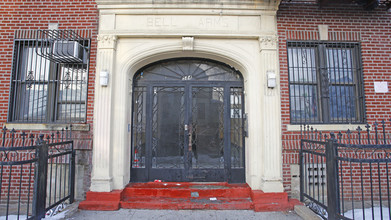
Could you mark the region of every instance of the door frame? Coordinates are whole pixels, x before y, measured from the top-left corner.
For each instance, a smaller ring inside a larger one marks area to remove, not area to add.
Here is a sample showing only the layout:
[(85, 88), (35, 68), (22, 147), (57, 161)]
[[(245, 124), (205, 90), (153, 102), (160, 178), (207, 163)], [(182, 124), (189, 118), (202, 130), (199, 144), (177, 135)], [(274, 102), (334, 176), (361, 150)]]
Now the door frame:
[[(198, 87), (203, 87), (207, 88), (220, 87), (224, 88), (223, 97), (223, 105), (224, 143), (224, 169), (194, 169), (191, 166), (191, 155), (184, 150), (184, 168), (168, 168), (166, 169), (152, 168), (152, 145), (146, 141), (145, 151), (146, 150), (145, 168), (133, 168), (132, 163), (130, 164), (131, 182), (145, 182), (152, 181), (156, 179), (167, 181), (188, 182), (220, 182), (245, 183), (245, 138), (243, 129), (245, 124), (244, 111), (245, 106), (244, 99), (244, 83), (242, 77), (241, 81), (195, 81), (191, 80), (179, 81), (156, 81), (138, 82), (135, 78), (132, 89), (132, 99), (135, 100), (134, 93), (136, 87), (146, 87), (146, 103), (145, 108), (147, 123), (145, 134), (146, 139), (151, 143), (152, 137), (152, 120), (147, 120), (153, 118), (152, 111), (154, 87), (184, 87), (184, 115), (184, 124), (190, 124), (192, 119), (192, 89)], [(241, 140), (243, 148), (242, 151), (243, 167), (237, 169), (231, 168), (231, 140), (230, 136), (231, 120), (231, 88), (241, 88), (242, 134)], [(131, 161), (133, 161), (133, 147), (134, 129), (132, 125), (131, 134)], [(189, 141), (188, 131), (184, 131), (184, 149), (188, 148), (186, 145)], [(209, 175), (215, 177), (214, 179), (207, 178), (203, 179), (201, 175), (205, 170), (209, 171)], [(217, 61), (207, 60), (221, 65), (229, 66)], [(132, 103), (132, 122), (134, 115), (134, 103)], [(163, 61), (148, 65), (144, 68), (155, 65)], [(192, 60), (206, 60), (198, 58), (190, 58)], [(188, 58), (174, 60), (187, 60)], [(190, 159), (190, 163), (185, 161)], [(135, 76), (137, 76), (138, 71)]]

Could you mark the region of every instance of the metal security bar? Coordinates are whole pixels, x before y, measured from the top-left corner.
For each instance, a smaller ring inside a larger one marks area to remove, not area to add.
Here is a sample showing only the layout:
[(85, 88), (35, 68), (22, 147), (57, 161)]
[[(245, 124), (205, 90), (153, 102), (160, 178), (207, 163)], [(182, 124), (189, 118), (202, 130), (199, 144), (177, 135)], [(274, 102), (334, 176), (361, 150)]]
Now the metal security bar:
[(291, 123), (309, 123), (313, 124), (328, 123), (333, 123), (337, 124), (346, 123), (361, 123), (365, 121), (364, 103), (361, 60), (360, 49), (357, 43), (341, 43), (317, 41), (311, 41), (307, 42), (288, 42), (288, 59)]
[(326, 134), (313, 129), (312, 127), (305, 126), (302, 134), (300, 156), (300, 199), (304, 202), (313, 210), (325, 219), (389, 219), (391, 215), (390, 191), (391, 185), (391, 177), (390, 173), (391, 159), (391, 143), (389, 131), (387, 127), (388, 122), (383, 120), (379, 123), (375, 122), (371, 127), (368, 123), (364, 129), (359, 127), (354, 131), (339, 132), (336, 136), (334, 133)]
[(36, 38), (36, 51), (38, 55), (53, 62), (58, 63), (83, 64), (87, 64), (88, 54), (87, 55), (88, 45), (88, 41), (84, 38), (80, 36), (73, 30), (38, 30)]
[(19, 30), (15, 32), (13, 64), (10, 100), (10, 108), (8, 120), (13, 122), (30, 123), (51, 123), (55, 122), (62, 123), (76, 122), (80, 123), (86, 120), (87, 95), (89, 58), (89, 50), (91, 31), (83, 30)]
[(74, 200), (75, 164), (75, 152), (73, 149), (73, 141), (70, 140), (72, 131), (68, 129), (45, 135), (21, 133), (16, 132), (14, 129), (10, 130), (3, 128), (0, 150), (0, 215), (6, 217), (6, 219), (11, 218), (16, 215), (17, 219), (40, 219), (46, 216), (50, 216), (63, 207), (63, 203), (67, 201), (72, 204)]
[(245, 151), (244, 138), (244, 101), (243, 78), (239, 72), (224, 64), (210, 60), (193, 58), (181, 58), (161, 61), (147, 66), (138, 71), (134, 78), (133, 97), (132, 154), (131, 167), (132, 179), (136, 181), (148, 181), (156, 179), (167, 181), (200, 181), (204, 182), (215, 181), (244, 182)]

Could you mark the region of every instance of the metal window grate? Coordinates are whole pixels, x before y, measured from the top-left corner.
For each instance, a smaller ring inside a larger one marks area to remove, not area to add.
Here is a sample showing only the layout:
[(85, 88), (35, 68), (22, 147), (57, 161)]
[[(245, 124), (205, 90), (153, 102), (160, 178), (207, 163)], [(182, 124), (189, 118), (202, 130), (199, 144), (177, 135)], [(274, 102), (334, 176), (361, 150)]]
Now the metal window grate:
[(86, 113), (89, 58), (89, 50), (91, 31), (85, 30), (19, 30), (15, 32), (13, 65), (11, 87), (10, 102), (9, 121), (25, 123), (51, 123), (55, 122), (62, 123), (80, 123), (85, 122)]
[(38, 43), (36, 43), (36, 51), (38, 55), (53, 62), (58, 63), (85, 64), (87, 64), (87, 58), (88, 42), (74, 31), (72, 30), (38, 30), (36, 38)]
[(364, 122), (364, 107), (362, 80), (362, 73), (360, 49), (358, 43), (338, 43), (330, 42), (314, 41), (312, 42), (288, 42), (288, 62), (290, 97), (290, 105), (291, 123), (357, 123)]

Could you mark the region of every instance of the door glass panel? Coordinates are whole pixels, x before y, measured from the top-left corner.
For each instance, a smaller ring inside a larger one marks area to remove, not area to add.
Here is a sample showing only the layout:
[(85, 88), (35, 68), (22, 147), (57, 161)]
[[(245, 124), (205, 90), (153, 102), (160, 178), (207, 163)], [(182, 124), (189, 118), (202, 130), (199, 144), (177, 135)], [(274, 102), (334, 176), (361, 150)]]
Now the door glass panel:
[(139, 72), (135, 77), (138, 82), (153, 81), (238, 81), (242, 81), (241, 75), (234, 69), (227, 66), (216, 63), (203, 60), (195, 60), (191, 61), (187, 60), (179, 60), (175, 61), (169, 60), (147, 68)]
[[(150, 181), (156, 179), (161, 179), (167, 181), (221, 181), (244, 182), (244, 157), (243, 116), (244, 112), (242, 77), (240, 73), (232, 67), (210, 60), (186, 58), (165, 60), (145, 67), (139, 70), (134, 77), (132, 129), (132, 178), (136, 181)], [(314, 80), (310, 77), (308, 81)]]
[(154, 87), (153, 90), (152, 117), (152, 168), (184, 168), (184, 91), (184, 87)]
[(243, 151), (243, 122), (242, 115), (243, 117), (242, 111), (242, 107), (243, 88), (231, 88), (230, 95), (230, 106), (231, 110), (230, 115), (231, 129), (230, 127), (231, 145), (231, 168), (244, 168)]
[(192, 139), (192, 145), (191, 149), (192, 153), (192, 168), (224, 168), (224, 104), (223, 100), (224, 94), (224, 89), (221, 87), (196, 87), (192, 89)]
[(145, 150), (146, 144), (145, 146), (146, 140), (145, 132), (146, 126), (146, 87), (135, 87), (133, 91), (134, 96), (133, 99), (133, 109), (134, 107), (133, 116), (133, 136), (132, 141), (133, 139), (132, 148), (132, 168), (145, 168)]

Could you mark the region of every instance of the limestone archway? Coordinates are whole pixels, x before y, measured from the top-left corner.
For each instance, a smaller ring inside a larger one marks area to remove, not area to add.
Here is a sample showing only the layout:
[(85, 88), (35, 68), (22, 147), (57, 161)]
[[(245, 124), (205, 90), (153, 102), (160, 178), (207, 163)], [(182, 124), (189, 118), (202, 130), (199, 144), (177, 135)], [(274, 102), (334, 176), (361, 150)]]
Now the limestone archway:
[(134, 78), (133, 92), (132, 121), (131, 182), (146, 182), (159, 179), (165, 182), (222, 182), (241, 183), (245, 182), (244, 157), (245, 150), (244, 139), (244, 114), (243, 79), (241, 73), (228, 65), (211, 60), (196, 58), (187, 57), (160, 61), (144, 67), (138, 71)]
[[(100, 32), (98, 44), (97, 69), (94, 110), (94, 127), (93, 168), (91, 191), (110, 191), (114, 189), (122, 189), (129, 181), (131, 176), (129, 167), (131, 156), (132, 99), (133, 77), (140, 68), (157, 61), (166, 59), (186, 57), (204, 58), (218, 61), (229, 65), (243, 73), (245, 107), (248, 118), (248, 125), (246, 129), (249, 135), (245, 139), (246, 149), (245, 153), (246, 161), (245, 165), (246, 181), (253, 189), (261, 189), (267, 192), (283, 192), (282, 182), (281, 159), (281, 152), (280, 101), (278, 88), (267, 88), (267, 72), (276, 73), (278, 82), (278, 60), (274, 5), (262, 5), (258, 8), (252, 8), (238, 13), (230, 8), (223, 14), (206, 17), (190, 8), (187, 15), (176, 15), (177, 9), (168, 10), (166, 15), (153, 15), (155, 8), (145, 9), (143, 13), (151, 13), (151, 16), (139, 16), (136, 11), (117, 9), (112, 6), (100, 5)], [(210, 19), (218, 18), (225, 23), (216, 23), (215, 26), (201, 27), (200, 23), (194, 24), (194, 20), (205, 19)], [(167, 18), (181, 21), (177, 24), (172, 24), (168, 27), (159, 27), (157, 22)], [(99, 82), (101, 72), (109, 72), (109, 86), (101, 86)], [(240, 22), (247, 25), (238, 26)], [(189, 31), (189, 27), (195, 28)]]

